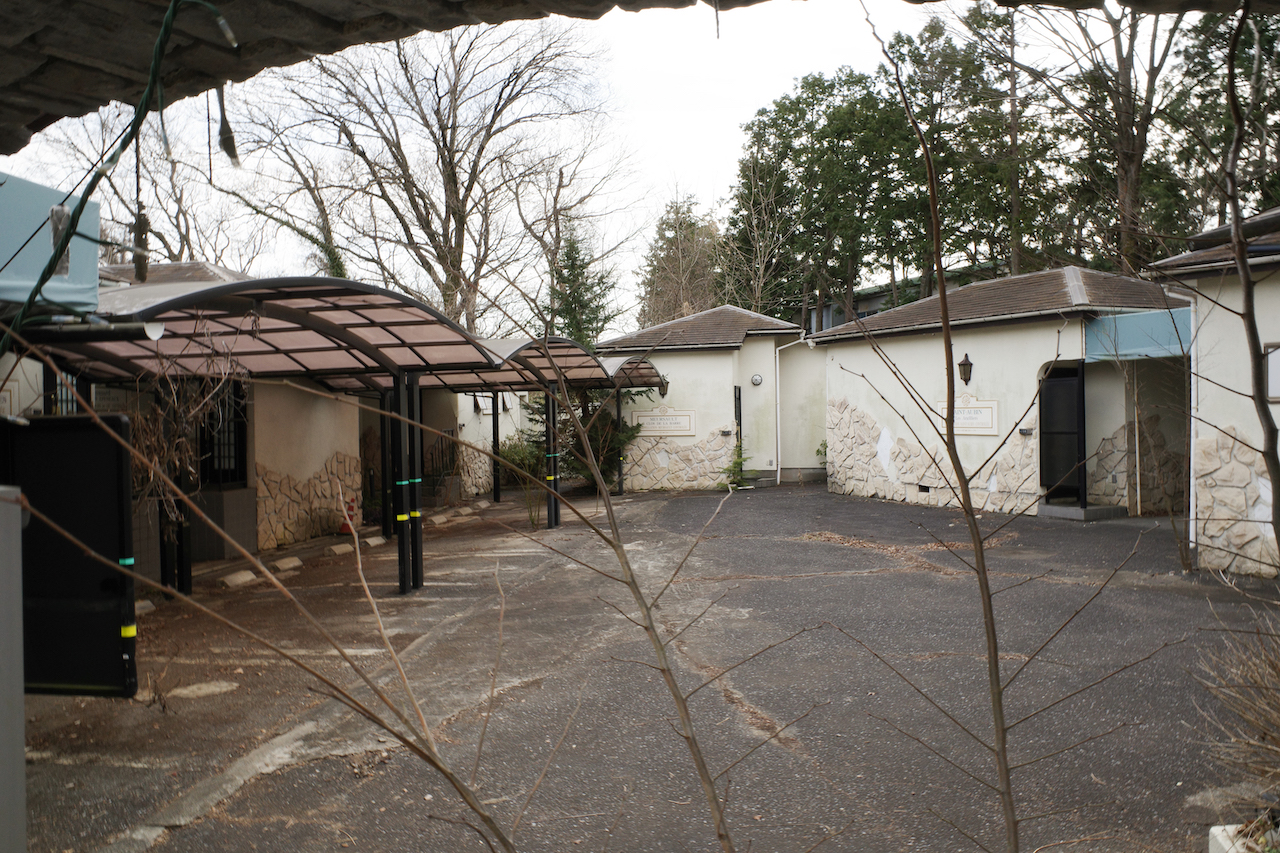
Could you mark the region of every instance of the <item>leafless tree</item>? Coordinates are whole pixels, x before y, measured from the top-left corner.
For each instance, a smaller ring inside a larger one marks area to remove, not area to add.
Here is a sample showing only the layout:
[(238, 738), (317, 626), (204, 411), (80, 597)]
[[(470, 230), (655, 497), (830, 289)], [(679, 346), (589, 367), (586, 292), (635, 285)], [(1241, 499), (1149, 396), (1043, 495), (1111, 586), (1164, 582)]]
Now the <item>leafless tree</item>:
[[(740, 168), (739, 203), (748, 207), (741, 212), (739, 240), (727, 237), (719, 242), (719, 265), (723, 273), (725, 294), (728, 301), (758, 313), (769, 313), (775, 304), (774, 289), (783, 250), (793, 235), (797, 218), (781, 216), (779, 182), (769, 174), (761, 159), (761, 153), (757, 151), (747, 157)], [(852, 309), (846, 304), (846, 313), (851, 315)]]
[(1048, 90), (1056, 103), (1081, 121), (1096, 138), (1110, 149), (1115, 171), (1116, 238), (1113, 246), (1117, 262), (1127, 274), (1139, 271), (1138, 248), (1140, 238), (1151, 231), (1142, 214), (1143, 170), (1164, 107), (1173, 97), (1173, 88), (1162, 78), (1184, 26), (1184, 15), (1153, 15), (1104, 3), (1095, 9), (1067, 11), (1029, 6), (1024, 19), (1036, 30), (1027, 40), (1043, 39), (1065, 60), (1049, 68), (1016, 57), (1007, 45), (996, 44), (989, 34), (974, 34), (985, 40), (988, 51), (1012, 69), (1017, 69)]
[(345, 222), (360, 260), (389, 284), (436, 304), (450, 317), (474, 332), (487, 305), (482, 293), (488, 281), (519, 265), (531, 251), (515, 212), (513, 175), (526, 174), (527, 164), (541, 160), (540, 132), (556, 123), (593, 115), (598, 107), (584, 83), (593, 57), (579, 48), (570, 28), (541, 22), (525, 27), (470, 27), (364, 48), (315, 61), (285, 77), (290, 90), (314, 116), (312, 122), (351, 158), (350, 185), (362, 195), (347, 208)]
[(342, 231), (343, 216), (361, 188), (350, 184), (348, 176), (351, 165), (349, 154), (329, 151), (314, 135), (313, 123), (292, 114), (291, 105), (273, 89), (271, 78), (252, 84), (251, 96), (238, 99), (237, 107), (243, 111), (239, 124), (240, 146), (253, 160), (260, 179), (243, 189), (215, 175), (213, 186), (252, 212), (299, 238), (309, 249), (308, 262), (313, 272), (334, 277), (350, 277), (344, 253), (352, 251)]
[(699, 312), (720, 304), (718, 288), (719, 229), (711, 218), (697, 213), (694, 199), (686, 197), (671, 200), (658, 221), (640, 272), (641, 302), (639, 321), (641, 327), (647, 327)]
[[(265, 236), (247, 222), (243, 211), (235, 204), (217, 199), (197, 162), (202, 158), (187, 138), (205, 117), (196, 115), (196, 104), (192, 102), (168, 108), (173, 114), (165, 123), (178, 132), (172, 134), (162, 130), (157, 119), (149, 122), (121, 161), (102, 181), (107, 191), (98, 198), (102, 204), (102, 229), (109, 239), (126, 247), (146, 247), (150, 262), (206, 261), (247, 272), (266, 248)], [(58, 156), (58, 168), (73, 174), (89, 169), (107, 153), (131, 118), (120, 107), (105, 107), (82, 118), (63, 120), (47, 136), (48, 143)]]

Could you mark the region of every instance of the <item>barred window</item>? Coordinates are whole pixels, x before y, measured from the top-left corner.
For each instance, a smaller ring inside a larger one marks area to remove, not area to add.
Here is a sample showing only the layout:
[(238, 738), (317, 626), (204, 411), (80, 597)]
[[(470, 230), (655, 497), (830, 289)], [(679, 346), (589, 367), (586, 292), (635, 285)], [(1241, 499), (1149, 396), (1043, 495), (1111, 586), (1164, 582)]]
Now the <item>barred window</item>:
[(219, 397), (200, 430), (201, 484), (203, 488), (223, 488), (247, 485), (247, 419), (246, 392), (243, 382), (229, 382), (219, 393)]

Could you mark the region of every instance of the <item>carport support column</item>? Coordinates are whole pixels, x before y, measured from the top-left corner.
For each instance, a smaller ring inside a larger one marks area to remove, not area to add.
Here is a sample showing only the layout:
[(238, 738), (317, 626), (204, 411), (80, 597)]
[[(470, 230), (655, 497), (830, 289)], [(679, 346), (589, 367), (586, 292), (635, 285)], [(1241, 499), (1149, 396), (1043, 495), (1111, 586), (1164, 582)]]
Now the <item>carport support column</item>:
[[(624, 494), (624, 465), (625, 447), (620, 447), (617, 464), (616, 481), (616, 495), (620, 496)], [(615, 395), (616, 417), (615, 424), (615, 428), (620, 434), (623, 426), (622, 415), (622, 392), (621, 388), (615, 388)]]
[(382, 533), (384, 538), (389, 539), (395, 535), (393, 507), (394, 471), (392, 445), (392, 421), (389, 415), (393, 410), (394, 391), (381, 392), (380, 399), (381, 414), (379, 419), (381, 468), (380, 497)]
[(545, 426), (544, 441), (546, 465), (545, 479), (549, 490), (547, 494), (547, 529), (553, 529), (559, 526), (560, 521), (558, 492), (559, 486), (558, 460), (559, 458), (558, 433), (556, 429), (557, 409), (555, 385), (551, 385), (545, 394), (544, 403)]
[(413, 589), (421, 589), (423, 585), (423, 556), (421, 500), (423, 472), (422, 450), (423, 444), (423, 432), (420, 427), (421, 421), (421, 393), (419, 385), (420, 374), (415, 372), (406, 373), (406, 393), (409, 405), (409, 415), (413, 425), (409, 430), (409, 450), (408, 455), (410, 468), (409, 477), (409, 525), (411, 541), (411, 583)]
[(408, 406), (404, 376), (397, 373), (392, 394), (392, 411), (399, 417), (391, 421), (392, 493), (392, 509), (394, 516), (398, 550), (398, 577), (400, 594), (405, 594), (410, 590), (411, 572), (411, 537), (408, 506), (408, 475), (409, 465), (407, 453), (408, 429), (406, 421), (400, 418), (407, 418)]
[(492, 463), (492, 477), (493, 481), (492, 496), (493, 503), (501, 502), (501, 488), (500, 483), (501, 467), (497, 459), (500, 446), (500, 411), (502, 394), (494, 391), (492, 409), (492, 438), (491, 451), (494, 456)]

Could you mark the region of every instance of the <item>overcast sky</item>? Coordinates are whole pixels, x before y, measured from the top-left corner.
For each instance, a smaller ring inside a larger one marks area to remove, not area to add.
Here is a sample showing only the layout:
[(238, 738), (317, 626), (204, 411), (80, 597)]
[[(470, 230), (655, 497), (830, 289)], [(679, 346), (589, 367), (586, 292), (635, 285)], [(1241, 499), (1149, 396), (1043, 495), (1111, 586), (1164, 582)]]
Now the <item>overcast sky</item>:
[[(721, 12), (718, 39), (714, 9), (704, 4), (677, 10), (654, 9), (636, 13), (616, 10), (583, 28), (597, 37), (609, 56), (605, 79), (613, 94), (617, 129), (632, 153), (633, 162), (654, 216), (675, 193), (694, 195), (706, 208), (728, 195), (745, 138), (740, 129), (757, 111), (793, 89), (796, 80), (809, 73), (832, 73), (845, 65), (872, 73), (882, 58), (858, 0), (769, 0), (754, 6)], [(925, 8), (896, 0), (871, 0), (873, 21), (887, 40), (895, 31), (917, 32), (932, 10), (943, 12), (942, 4)]]
[[(703, 211), (713, 211), (731, 190), (744, 140), (741, 126), (779, 97), (791, 91), (799, 78), (810, 73), (831, 73), (846, 65), (870, 74), (882, 60), (859, 0), (769, 0), (754, 6), (720, 12), (718, 38), (715, 11), (705, 3), (679, 10), (613, 11), (598, 22), (578, 22), (581, 32), (600, 47), (604, 62), (600, 81), (609, 94), (614, 133), (629, 153), (630, 182), (618, 193), (616, 210), (601, 245), (627, 234), (637, 234), (626, 250), (614, 256), (612, 265), (623, 285), (622, 302), (635, 304), (634, 281), (653, 225), (666, 203), (678, 195), (695, 197)], [(896, 31), (917, 32), (931, 13), (947, 14), (945, 4), (914, 5), (898, 0), (871, 0), (873, 21), (887, 40)], [(253, 271), (260, 275), (278, 274), (295, 267), (302, 248), (277, 239), (275, 254), (256, 260)], [(0, 157), (0, 169), (39, 181), (48, 172), (37, 165), (39, 142), (13, 158)]]

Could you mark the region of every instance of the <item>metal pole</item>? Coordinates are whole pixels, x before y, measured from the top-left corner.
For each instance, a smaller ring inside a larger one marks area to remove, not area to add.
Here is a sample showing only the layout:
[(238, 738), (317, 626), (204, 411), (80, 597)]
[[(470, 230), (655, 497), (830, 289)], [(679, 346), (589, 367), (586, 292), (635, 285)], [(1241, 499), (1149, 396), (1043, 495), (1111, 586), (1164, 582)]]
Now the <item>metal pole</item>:
[(392, 421), (388, 414), (393, 410), (394, 392), (387, 391), (380, 394), (380, 406), (382, 413), (379, 418), (381, 469), (380, 495), (382, 534), (384, 538), (389, 539), (395, 535), (394, 518), (392, 507), (394, 478), (391, 442)]
[(496, 458), (499, 452), (500, 442), (500, 409), (501, 393), (494, 391), (493, 396), (492, 427), (492, 440), (491, 451), (495, 457), (492, 463), (492, 477), (493, 481), (492, 494), (492, 499), (495, 504), (501, 501), (501, 487), (500, 483), (501, 467)]
[(559, 525), (559, 504), (557, 496), (559, 487), (557, 430), (555, 430), (557, 410), (553, 389), (549, 389), (544, 398), (544, 413), (545, 417), (544, 434), (544, 443), (546, 462), (546, 470), (545, 477), (550, 489), (547, 494), (547, 529), (553, 529)]
[[(408, 503), (408, 489), (407, 426), (404, 420), (396, 419), (391, 424), (393, 471), (393, 508), (398, 548), (398, 568), (399, 594), (405, 594), (410, 590), (412, 556), (411, 552)], [(396, 374), (393, 396), (393, 410), (397, 415), (406, 416), (408, 407), (403, 374)]]
[(423, 584), (423, 554), (421, 500), (423, 469), (422, 458), (423, 432), (420, 427), (421, 421), (421, 396), (418, 373), (411, 372), (406, 374), (407, 395), (409, 403), (409, 415), (414, 425), (409, 432), (409, 479), (409, 523), (411, 542), (412, 571), (411, 582), (413, 589), (421, 589)]
[[(618, 456), (616, 478), (616, 493), (619, 497), (624, 494), (624, 463), (625, 447), (620, 447)], [(620, 435), (623, 425), (622, 416), (622, 393), (621, 388), (615, 388), (615, 395), (616, 415), (615, 428)]]

